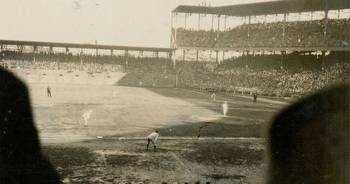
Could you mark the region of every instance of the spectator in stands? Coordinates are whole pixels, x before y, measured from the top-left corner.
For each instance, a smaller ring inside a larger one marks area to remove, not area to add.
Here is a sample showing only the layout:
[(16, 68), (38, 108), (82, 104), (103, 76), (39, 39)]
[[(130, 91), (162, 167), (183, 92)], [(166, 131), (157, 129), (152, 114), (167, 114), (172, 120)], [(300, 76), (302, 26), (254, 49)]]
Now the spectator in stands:
[[(206, 47), (210, 48), (215, 47), (219, 48), (236, 47), (244, 47), (248, 46), (255, 47), (278, 47), (282, 46), (297, 47), (310, 47), (325, 46), (326, 43), (329, 46), (345, 46), (350, 44), (350, 18), (345, 19), (328, 19), (328, 26), (326, 40), (324, 40), (324, 30), (323, 26), (325, 20), (300, 21), (292, 22), (287, 22), (285, 25), (285, 32), (284, 43), (283, 40), (283, 22), (249, 24), (251, 25), (245, 24), (235, 27), (228, 31), (208, 31), (200, 30), (194, 31), (181, 28), (177, 29), (177, 45), (189, 47)], [(248, 28), (249, 30), (249, 39), (248, 36)]]

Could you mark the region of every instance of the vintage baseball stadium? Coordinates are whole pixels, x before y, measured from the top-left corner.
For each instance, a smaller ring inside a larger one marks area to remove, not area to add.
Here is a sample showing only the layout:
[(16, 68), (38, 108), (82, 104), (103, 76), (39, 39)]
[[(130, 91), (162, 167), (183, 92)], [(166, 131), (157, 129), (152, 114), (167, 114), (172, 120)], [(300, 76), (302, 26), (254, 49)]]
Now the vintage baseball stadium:
[[(0, 40), (0, 68), (10, 71), (27, 85), (35, 124), (42, 146), (42, 151), (59, 174), (62, 183), (199, 183), (224, 183), (257, 184), (266, 182), (268, 151), (265, 147), (269, 144), (268, 131), (273, 119), (282, 110), (298, 100), (323, 88), (349, 81), (350, 63), (350, 2), (346, 0), (289, 0), (220, 6), (197, 6), (179, 5), (171, 11), (170, 44), (169, 48), (53, 42), (10, 40)], [(146, 150), (147, 136), (156, 130), (160, 133), (156, 140), (157, 148)], [(227, 106), (223, 113), (223, 105), (226, 101)]]

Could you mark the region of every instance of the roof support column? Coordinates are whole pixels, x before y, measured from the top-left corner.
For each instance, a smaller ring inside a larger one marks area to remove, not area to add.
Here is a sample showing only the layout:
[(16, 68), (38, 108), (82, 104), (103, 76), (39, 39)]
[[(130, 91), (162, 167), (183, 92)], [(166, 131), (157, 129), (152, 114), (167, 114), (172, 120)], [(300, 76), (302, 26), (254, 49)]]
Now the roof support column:
[(220, 21), (221, 15), (218, 15), (217, 19), (218, 17), (217, 27), (217, 31), (220, 31)]
[(286, 34), (286, 27), (287, 15), (288, 14), (284, 13), (283, 23), (282, 38), (282, 47), (286, 46), (285, 40)]
[(173, 68), (175, 71), (176, 67), (176, 50), (170, 52), (170, 56), (172, 59)]
[(113, 52), (115, 51), (112, 49), (111, 48), (110, 53), (111, 58), (114, 54)]
[(84, 53), (82, 48), (81, 47), (80, 56), (80, 64), (83, 65), (83, 55)]
[(98, 52), (97, 43), (98, 43), (96, 39), (95, 41), (96, 49), (96, 56), (98, 56)]
[(35, 51), (33, 54), (33, 59), (32, 63), (35, 63), (36, 61)]
[(200, 30), (201, 18), (201, 14), (198, 14), (198, 22), (197, 29)]
[(249, 50), (247, 50), (246, 53), (246, 68), (249, 68), (250, 59)]
[(325, 59), (326, 56), (325, 55), (326, 51), (322, 51), (322, 71), (326, 70), (325, 69), (325, 65), (326, 57)]
[(36, 58), (37, 46), (33, 46), (33, 63), (37, 62), (36, 61)]
[(33, 46), (33, 51), (34, 53), (37, 52), (37, 46)]
[(168, 59), (172, 60), (172, 51), (171, 51), (169, 52), (168, 53)]
[(171, 15), (171, 29), (175, 28), (174, 27), (174, 12), (172, 12)]
[(17, 45), (17, 48), (18, 52), (22, 53), (23, 51), (23, 45)]
[(227, 15), (225, 15), (224, 22), (224, 30), (228, 29), (227, 28)]
[(139, 50), (139, 55), (137, 55), (141, 58), (143, 58), (143, 52), (145, 52), (141, 50), (140, 52)]
[(36, 61), (36, 58), (37, 46), (33, 46), (33, 63), (37, 62)]
[(213, 32), (214, 26), (214, 15), (212, 15), (212, 18), (211, 29)]
[(125, 64), (127, 67), (128, 63), (128, 50), (125, 50), (124, 56), (125, 58)]
[(7, 50), (7, 45), (5, 44), (3, 45), (2, 46), (2, 50)]
[(313, 18), (313, 11), (311, 11), (310, 15), (310, 19), (312, 22)]
[(53, 46), (50, 46), (49, 49), (49, 54), (53, 54), (54, 53), (53, 50)]
[[(175, 46), (176, 40), (175, 36), (176, 30), (174, 28), (174, 14), (172, 11), (171, 16), (171, 31), (170, 44), (170, 48), (176, 47)], [(175, 15), (176, 17), (176, 14)]]
[(199, 59), (199, 50), (197, 48), (196, 55), (196, 60), (198, 63)]
[(184, 18), (185, 24), (185, 30), (187, 27), (187, 16), (188, 16), (186, 12), (185, 15), (185, 20)]
[(187, 50), (183, 49), (183, 59), (181, 60), (185, 61), (186, 55), (186, 51)]
[(176, 28), (177, 29), (175, 25), (174, 24), (174, 19), (178, 18), (177, 17), (177, 13), (171, 13), (171, 28), (170, 43), (170, 48), (174, 48), (176, 45), (176, 30), (177, 32)]
[[(175, 82), (174, 87), (177, 88), (178, 86), (178, 79), (180, 74), (180, 70), (176, 71), (175, 72)], [(175, 65), (173, 66), (175, 67)], [(175, 69), (176, 68), (174, 68), (174, 69)]]
[(218, 50), (214, 51), (216, 52), (216, 63), (219, 64), (219, 59), (218, 56), (219, 58), (218, 54), (219, 56), (219, 51)]
[(325, 13), (324, 22), (324, 45), (328, 44), (327, 43), (327, 34), (328, 26), (327, 28), (328, 24), (328, 0), (324, 0), (325, 6), (324, 4), (325, 8), (324, 13)]
[(225, 59), (225, 51), (223, 51), (222, 54), (222, 63)]
[(281, 51), (281, 56), (280, 65), (280, 69), (283, 70), (284, 68), (283, 64), (284, 66), (284, 58), (286, 51)]
[(247, 45), (250, 46), (250, 43), (249, 45), (250, 41), (250, 31), (251, 21), (251, 17), (249, 14), (248, 20), (248, 24), (247, 37)]

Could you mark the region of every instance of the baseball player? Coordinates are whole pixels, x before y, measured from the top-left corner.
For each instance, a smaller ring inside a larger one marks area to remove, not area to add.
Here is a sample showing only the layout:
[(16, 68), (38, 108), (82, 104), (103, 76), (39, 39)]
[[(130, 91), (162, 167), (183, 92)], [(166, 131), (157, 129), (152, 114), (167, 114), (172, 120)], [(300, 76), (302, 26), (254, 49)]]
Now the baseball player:
[(159, 136), (159, 132), (157, 130), (153, 132), (147, 136), (147, 149), (148, 151), (149, 147), (151, 141), (154, 147), (154, 152), (156, 152), (156, 147), (157, 147), (156, 143)]
[(92, 110), (89, 110), (85, 112), (84, 113), (82, 116), (82, 117), (84, 121), (84, 126), (87, 126), (88, 124), (88, 122), (92, 113)]
[(223, 105), (222, 103), (223, 113), (223, 114), (225, 118), (228, 110), (228, 106), (227, 101), (224, 101)]

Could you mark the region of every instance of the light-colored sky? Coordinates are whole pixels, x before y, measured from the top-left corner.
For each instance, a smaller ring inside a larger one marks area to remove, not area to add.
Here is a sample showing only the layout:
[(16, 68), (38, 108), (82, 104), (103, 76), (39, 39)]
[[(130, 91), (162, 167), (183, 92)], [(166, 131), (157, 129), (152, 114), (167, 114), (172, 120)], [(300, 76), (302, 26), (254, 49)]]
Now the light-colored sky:
[(212, 6), (238, 4), (267, 1), (272, 1), (270, 0), (170, 0), (0, 0), (0, 39), (5, 39), (39, 41), (72, 42), (75, 43), (94, 43), (97, 39), (99, 44), (159, 47), (169, 47), (171, 19), (171, 11), (179, 5), (197, 5), (204, 2)]

